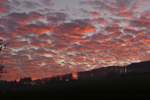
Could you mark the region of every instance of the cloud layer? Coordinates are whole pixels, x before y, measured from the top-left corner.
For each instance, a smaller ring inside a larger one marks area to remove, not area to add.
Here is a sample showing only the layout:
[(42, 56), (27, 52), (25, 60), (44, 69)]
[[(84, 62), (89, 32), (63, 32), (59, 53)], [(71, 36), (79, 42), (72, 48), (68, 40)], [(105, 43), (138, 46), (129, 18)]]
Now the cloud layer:
[(150, 1), (148, 0), (81, 0), (0, 0), (0, 39), (4, 39), (7, 43), (7, 48), (2, 51), (0, 56), (1, 62), (4, 66), (0, 72), (0, 80), (12, 81), (15, 80), (19, 81), (21, 78), (29, 77), (33, 80), (46, 78), (50, 78), (59, 75), (63, 75), (69, 73), (73, 73), (73, 75), (80, 71), (85, 71), (103, 67), (112, 66), (114, 65), (121, 66), (127, 65), (136, 62), (150, 60), (150, 35), (149, 31), (150, 25)]

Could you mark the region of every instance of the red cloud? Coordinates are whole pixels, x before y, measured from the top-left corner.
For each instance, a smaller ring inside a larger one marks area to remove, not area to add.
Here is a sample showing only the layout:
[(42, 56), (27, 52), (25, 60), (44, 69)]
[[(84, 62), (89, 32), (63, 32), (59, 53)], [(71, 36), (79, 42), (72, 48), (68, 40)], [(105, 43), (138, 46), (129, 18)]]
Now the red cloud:
[(89, 24), (85, 23), (78, 23), (80, 24), (72, 23), (65, 23), (67, 24), (63, 24), (59, 26), (56, 30), (56, 34), (57, 33), (64, 35), (62, 34), (68, 34), (68, 36), (80, 36), (78, 37), (85, 35), (87, 33), (89, 33), (94, 32), (92, 33), (96, 32), (96, 28), (93, 26)]
[(44, 17), (44, 16), (36, 12), (32, 12), (28, 14), (24, 13), (13, 13), (8, 16), (9, 19), (13, 19), (14, 21), (20, 25), (25, 25), (29, 24), (34, 21), (36, 21), (40, 19), (43, 19)]
[(0, 14), (7, 13), (8, 11), (8, 9), (6, 7), (2, 6), (0, 6)]
[(8, 11), (8, 7), (5, 5), (4, 4), (8, 1), (6, 0), (0, 0), (0, 14), (7, 13)]
[(45, 34), (51, 32), (55, 31), (54, 30), (54, 27), (48, 26), (42, 26), (30, 25), (26, 25), (28, 26), (23, 26), (19, 28), (14, 32), (10, 33), (14, 36), (15, 38), (15, 36), (20, 34), (21, 35), (25, 35), (33, 33), (34, 34), (39, 34), (40, 35)]
[(55, 28), (55, 30), (53, 36), (58, 39), (55, 43), (54, 41), (54, 45), (56, 42), (57, 46), (57, 47), (61, 47), (65, 48), (67, 46), (72, 43), (79, 42), (83, 41), (82, 40), (82, 36), (86, 35), (88, 33), (96, 32), (96, 28), (94, 26), (87, 23), (80, 23), (80, 21), (77, 25), (77, 23), (66, 23), (59, 26)]
[(98, 17), (102, 14), (99, 13), (101, 12), (95, 11), (89, 13), (94, 17)]
[(53, 32), (54, 29), (50, 27), (30, 27), (27, 29), (29, 33), (33, 33), (41, 35), (40, 34), (50, 33), (48, 32)]
[(9, 0), (0, 0), (0, 4), (3, 4), (7, 2)]

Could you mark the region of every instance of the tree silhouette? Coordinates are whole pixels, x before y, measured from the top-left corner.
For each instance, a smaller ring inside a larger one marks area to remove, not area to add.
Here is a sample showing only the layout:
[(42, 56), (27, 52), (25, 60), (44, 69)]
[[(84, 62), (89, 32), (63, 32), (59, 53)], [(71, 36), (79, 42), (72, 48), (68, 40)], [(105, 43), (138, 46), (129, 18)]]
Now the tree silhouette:
[(0, 39), (0, 53), (6, 46), (6, 42), (5, 44), (4, 40)]
[[(0, 52), (1, 54), (1, 52), (6, 46), (5, 42), (1, 39), (0, 40)], [(4, 65), (3, 66), (2, 62), (0, 62), (0, 73), (4, 72), (3, 71)], [(0, 56), (1, 56), (2, 55), (0, 55)]]

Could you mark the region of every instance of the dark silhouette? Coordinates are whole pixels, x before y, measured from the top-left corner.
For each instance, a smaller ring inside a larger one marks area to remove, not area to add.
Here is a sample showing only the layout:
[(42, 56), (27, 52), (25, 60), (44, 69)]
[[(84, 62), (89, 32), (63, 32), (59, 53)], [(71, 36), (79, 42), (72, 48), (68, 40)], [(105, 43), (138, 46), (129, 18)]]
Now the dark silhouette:
[(0, 53), (6, 46), (6, 44), (4, 40), (0, 39)]
[[(0, 39), (0, 54), (1, 54), (2, 50), (6, 47), (6, 42), (5, 44), (4, 40)], [(2, 62), (0, 58), (0, 73), (4, 73), (3, 72), (4, 64), (3, 66)], [(0, 75), (0, 77), (1, 77), (1, 76)], [(1, 56), (1, 55), (0, 55), (0, 56)]]
[(22, 79), (19, 83), (15, 81), (13, 82), (7, 82), (1, 81), (0, 84), (0, 90), (4, 92), (3, 93), (7, 94), (24, 95), (29, 95), (31, 94), (37, 96), (38, 94), (41, 95), (49, 95), (47, 96), (56, 95), (94, 95), (113, 94), (128, 94), (141, 93), (141, 94), (145, 93), (149, 93), (150, 87), (149, 88), (150, 80), (149, 82), (150, 74), (150, 61), (146, 61), (148, 62), (135, 63), (128, 66), (127, 67), (127, 72), (120, 73), (121, 67), (116, 67), (112, 66), (105, 68), (98, 69), (91, 71), (83, 72), (79, 73), (79, 79), (77, 80), (72, 80), (71, 75), (72, 74), (65, 75), (61, 81), (59, 77), (55, 77), (52, 79), (45, 79), (41, 80), (31, 81), (31, 78)]

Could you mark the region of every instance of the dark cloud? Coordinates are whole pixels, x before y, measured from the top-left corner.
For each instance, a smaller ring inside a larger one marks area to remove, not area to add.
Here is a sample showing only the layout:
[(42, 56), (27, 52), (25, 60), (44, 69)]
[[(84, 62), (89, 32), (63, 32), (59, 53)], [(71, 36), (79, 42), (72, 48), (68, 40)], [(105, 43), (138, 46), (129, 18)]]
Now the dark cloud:
[(57, 24), (55, 25), (62, 23), (66, 20), (67, 16), (66, 14), (62, 13), (48, 13), (47, 15), (47, 19), (48, 23), (53, 24)]

